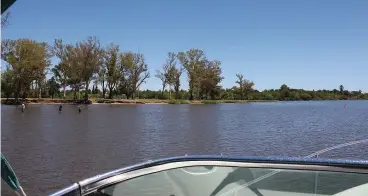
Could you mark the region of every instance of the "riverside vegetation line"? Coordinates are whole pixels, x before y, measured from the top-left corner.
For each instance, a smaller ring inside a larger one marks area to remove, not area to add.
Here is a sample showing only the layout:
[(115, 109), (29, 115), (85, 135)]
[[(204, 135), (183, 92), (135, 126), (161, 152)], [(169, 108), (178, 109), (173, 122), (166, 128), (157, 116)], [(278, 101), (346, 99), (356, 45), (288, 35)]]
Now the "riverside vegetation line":
[[(209, 104), (232, 103), (238, 103), (261, 102), (275, 102), (279, 100), (196, 100), (192, 101), (186, 100), (176, 100), (172, 99), (172, 100), (149, 99), (137, 99), (133, 100), (125, 99), (90, 99), (90, 104)], [(52, 99), (48, 98), (44, 99), (32, 98), (28, 98), (20, 101), (29, 104), (77, 104), (84, 103), (84, 100), (62, 99)], [(15, 99), (7, 99), (1, 98), (1, 104), (10, 105), (16, 105)]]
[[(292, 88), (284, 84), (279, 84), (281, 88), (260, 91), (254, 88), (255, 83), (247, 78), (241, 73), (236, 74), (236, 80), (230, 88), (225, 88), (221, 85), (225, 78), (222, 73), (222, 61), (215, 59), (209, 59), (203, 50), (194, 48), (184, 51), (168, 52), (167, 59), (163, 61), (163, 65), (153, 75), (150, 71), (144, 54), (130, 51), (121, 51), (120, 46), (113, 43), (102, 45), (97, 37), (91, 36), (84, 40), (73, 43), (66, 43), (59, 39), (55, 39), (53, 43), (49, 43), (26, 39), (9, 40), (9, 39), (2, 40), (1, 49), (2, 60), (5, 61), (1, 75), (1, 98), (15, 98), (15, 103), (20, 104), (19, 98), (58, 98), (89, 101), (94, 98), (99, 98), (103, 100), (91, 101), (95, 103), (141, 103), (227, 103), (231, 102), (240, 103), (261, 100), (271, 101), (276, 100), (286, 101), (307, 100), (327, 100), (368, 99), (368, 94), (359, 90), (351, 91), (344, 89), (343, 85), (336, 84), (336, 89), (328, 90), (308, 90)], [(150, 82), (155, 79), (160, 85), (160, 90), (141, 90), (142, 84)], [(183, 90), (181, 82), (184, 76), (187, 82), (188, 90)], [(55, 57), (58, 59), (57, 63), (52, 63), (51, 59)], [(146, 99), (152, 99), (161, 101), (146, 101)], [(3, 103), (11, 103), (9, 99)], [(43, 102), (39, 100), (32, 103)], [(189, 102), (185, 100), (198, 100)]]

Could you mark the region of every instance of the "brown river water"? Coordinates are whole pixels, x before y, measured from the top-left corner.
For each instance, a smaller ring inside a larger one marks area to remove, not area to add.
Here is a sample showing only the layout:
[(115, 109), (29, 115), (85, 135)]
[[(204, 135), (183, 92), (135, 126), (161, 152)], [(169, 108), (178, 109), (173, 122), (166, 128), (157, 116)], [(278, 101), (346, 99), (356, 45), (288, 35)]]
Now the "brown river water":
[[(27, 195), (44, 195), (52, 193), (79, 180), (93, 176), (97, 174), (144, 161), (161, 158), (184, 155), (209, 155), (218, 154), (240, 156), (266, 156), (270, 155), (295, 157), (308, 155), (319, 150), (342, 143), (368, 138), (368, 101), (310, 101), (306, 102), (290, 102), (202, 105), (92, 105), (84, 106), (79, 114), (75, 105), (65, 105), (62, 112), (58, 113), (58, 105), (28, 105), (23, 114), (18, 106), (1, 106), (1, 149), (16, 172)], [(320, 157), (350, 159), (368, 159), (368, 144), (360, 144), (325, 153)], [(14, 195), (7, 186), (2, 182), (2, 195)]]

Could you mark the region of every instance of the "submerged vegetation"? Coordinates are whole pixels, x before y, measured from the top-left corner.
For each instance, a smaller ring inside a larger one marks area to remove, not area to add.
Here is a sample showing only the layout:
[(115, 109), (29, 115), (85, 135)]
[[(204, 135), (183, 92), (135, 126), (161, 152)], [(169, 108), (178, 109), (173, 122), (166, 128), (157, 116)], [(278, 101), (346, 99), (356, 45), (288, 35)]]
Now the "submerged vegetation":
[[(200, 103), (206, 104), (225, 103), (244, 103), (252, 101), (266, 101), (327, 100), (368, 99), (368, 94), (361, 91), (347, 91), (341, 84), (337, 89), (327, 90), (315, 90), (293, 89), (284, 84), (278, 89), (271, 89), (260, 91), (254, 89), (254, 82), (246, 79), (242, 73), (236, 74), (237, 79), (232, 88), (223, 88), (220, 84), (223, 79), (221, 65), (221, 61), (207, 58), (203, 50), (196, 49), (175, 53), (169, 52), (167, 58), (160, 70), (156, 70), (155, 78), (161, 81), (161, 90), (156, 91), (150, 90), (139, 90), (142, 84), (152, 79), (145, 58), (144, 54), (130, 51), (121, 51), (119, 45), (111, 43), (103, 47), (97, 37), (89, 37), (85, 40), (72, 43), (65, 43), (60, 39), (56, 39), (52, 45), (27, 39), (9, 40), (3, 40), (1, 47), (1, 57), (7, 64), (2, 71), (1, 84), (2, 98), (12, 98), (16, 102), (21, 98), (55, 98), (75, 101), (80, 100), (92, 100), (98, 103), (162, 103), (177, 104)], [(181, 89), (181, 78), (185, 76), (188, 82), (189, 90)], [(54, 56), (59, 60), (57, 64), (52, 65), (51, 60)]]

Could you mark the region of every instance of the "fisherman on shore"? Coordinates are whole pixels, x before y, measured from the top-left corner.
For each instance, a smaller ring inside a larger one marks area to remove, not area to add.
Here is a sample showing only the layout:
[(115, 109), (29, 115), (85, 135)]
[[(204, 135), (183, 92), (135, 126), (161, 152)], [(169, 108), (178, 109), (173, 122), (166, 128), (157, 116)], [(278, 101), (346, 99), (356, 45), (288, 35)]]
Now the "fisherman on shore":
[(63, 111), (62, 110), (62, 105), (59, 105), (59, 112)]

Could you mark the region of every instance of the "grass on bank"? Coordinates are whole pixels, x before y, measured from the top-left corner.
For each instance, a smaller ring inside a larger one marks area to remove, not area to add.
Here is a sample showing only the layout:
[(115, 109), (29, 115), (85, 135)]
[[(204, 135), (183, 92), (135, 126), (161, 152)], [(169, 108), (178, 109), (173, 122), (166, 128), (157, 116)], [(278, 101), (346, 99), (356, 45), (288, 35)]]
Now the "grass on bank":
[(170, 100), (169, 99), (168, 104), (190, 104), (192, 103), (188, 100)]
[(200, 103), (205, 104), (215, 104), (220, 103), (216, 100), (201, 100)]

